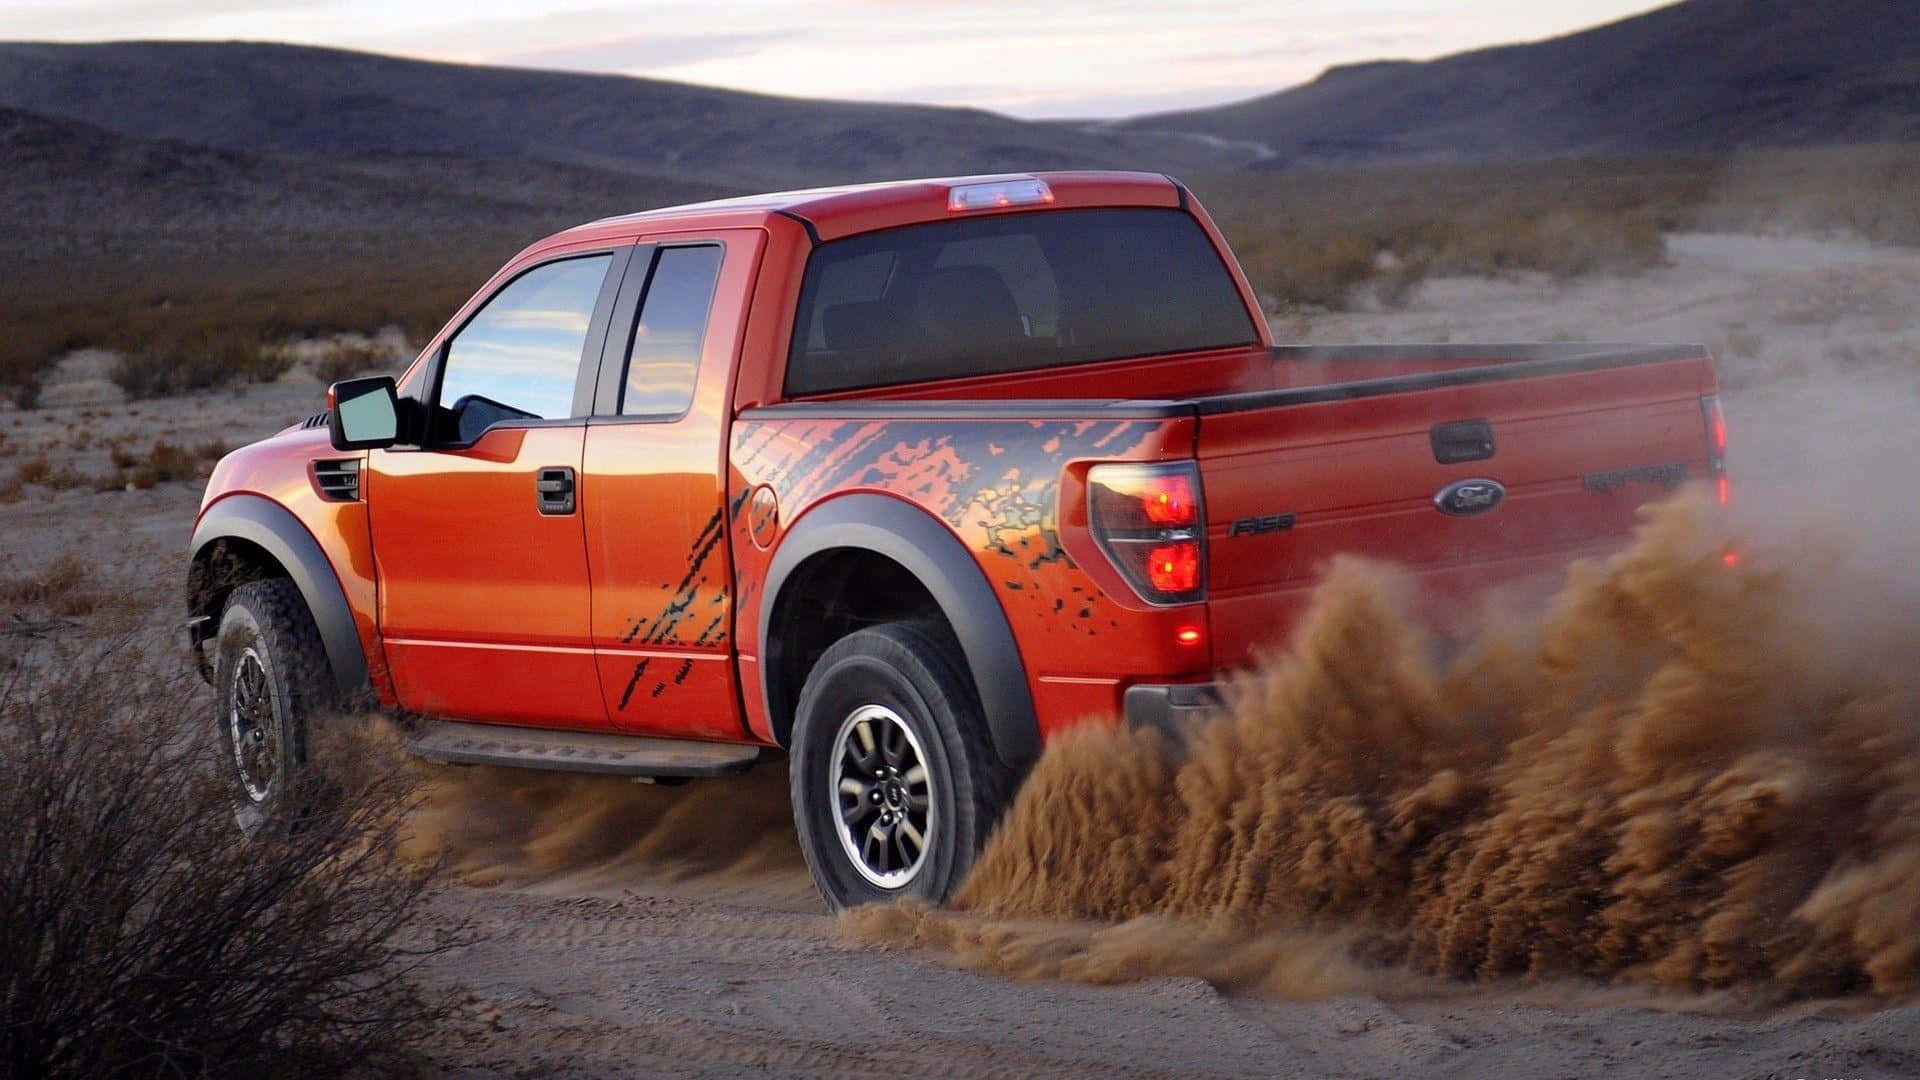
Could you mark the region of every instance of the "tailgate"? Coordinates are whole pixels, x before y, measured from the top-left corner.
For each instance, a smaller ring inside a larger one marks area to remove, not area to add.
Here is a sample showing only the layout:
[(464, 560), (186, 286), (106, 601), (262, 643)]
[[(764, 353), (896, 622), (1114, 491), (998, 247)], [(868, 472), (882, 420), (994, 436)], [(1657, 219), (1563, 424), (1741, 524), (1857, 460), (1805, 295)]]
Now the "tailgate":
[(1500, 361), (1459, 348), (1276, 350), (1274, 389), (1200, 399), (1197, 454), (1203, 481), (1208, 541), (1208, 585), (1216, 665), (1233, 667), (1294, 622), (1320, 569), (1337, 553), (1356, 553), (1412, 566), (1444, 597), (1557, 566), (1571, 553), (1621, 538), (1633, 527), (1636, 507), (1711, 469), (1701, 396), (1713, 392), (1710, 360), (1698, 347), (1537, 346)]

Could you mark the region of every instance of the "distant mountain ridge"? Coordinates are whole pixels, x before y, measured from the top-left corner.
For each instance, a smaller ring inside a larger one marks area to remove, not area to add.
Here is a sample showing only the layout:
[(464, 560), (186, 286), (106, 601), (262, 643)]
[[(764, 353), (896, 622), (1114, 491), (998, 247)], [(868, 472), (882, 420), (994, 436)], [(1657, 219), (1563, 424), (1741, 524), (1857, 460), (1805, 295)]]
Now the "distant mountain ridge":
[(1236, 160), (1195, 141), (1180, 154), (1146, 150), (1162, 140), (1123, 132), (1095, 134), (1021, 121), (979, 110), (792, 99), (627, 77), (437, 63), (329, 49), (274, 44), (135, 42), (94, 45), (0, 44), (0, 104), (146, 138), (167, 138), (232, 150), (307, 156), (426, 154), (538, 160), (745, 188), (919, 175), (1138, 164), (1144, 154), (1182, 167), (1232, 165)]
[(1276, 163), (1426, 159), (1473, 159), (1672, 151), (1705, 152), (1806, 145), (1920, 141), (1920, 0), (1690, 0), (1631, 18), (1547, 41), (1477, 50), (1425, 62), (1385, 61), (1332, 68), (1309, 84), (1227, 106), (1140, 117), (1127, 127), (1184, 131), (1265, 144)]
[(139, 139), (171, 139), (234, 151), (322, 158), (422, 154), (545, 162), (742, 189), (912, 176), (1057, 168), (1134, 168), (1202, 172), (1250, 165), (1445, 158), (1466, 159), (1920, 140), (1920, 0), (1688, 0), (1641, 15), (1552, 40), (1478, 50), (1425, 62), (1385, 60), (1334, 67), (1309, 84), (1225, 106), (1092, 124), (1024, 121), (982, 110), (787, 98), (640, 78), (441, 63), (305, 46), (242, 43), (132, 42), (85, 45), (0, 43), (0, 106), (81, 122)]

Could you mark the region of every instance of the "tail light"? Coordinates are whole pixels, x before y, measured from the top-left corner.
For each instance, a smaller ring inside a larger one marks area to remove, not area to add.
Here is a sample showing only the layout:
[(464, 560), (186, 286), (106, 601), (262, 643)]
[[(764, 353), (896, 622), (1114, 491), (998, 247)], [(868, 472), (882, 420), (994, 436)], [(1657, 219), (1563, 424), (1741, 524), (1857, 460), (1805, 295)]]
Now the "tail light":
[(1700, 400), (1705, 427), (1709, 441), (1709, 469), (1715, 483), (1718, 500), (1723, 506), (1729, 502), (1730, 486), (1726, 471), (1727, 426), (1719, 395), (1703, 395)]
[(1090, 529), (1102, 551), (1138, 593), (1148, 601), (1161, 604), (1186, 604), (1204, 599), (1205, 565), (1204, 526), (1197, 466), (1191, 462), (1161, 464), (1105, 464), (1093, 466), (1088, 475)]

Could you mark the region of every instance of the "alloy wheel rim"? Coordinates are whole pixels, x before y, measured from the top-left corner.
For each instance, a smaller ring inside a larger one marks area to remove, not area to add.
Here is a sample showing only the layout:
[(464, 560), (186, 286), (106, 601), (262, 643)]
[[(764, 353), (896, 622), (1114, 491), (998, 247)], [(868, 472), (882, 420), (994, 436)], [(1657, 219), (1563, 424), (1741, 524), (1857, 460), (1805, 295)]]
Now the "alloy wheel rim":
[(239, 779), (249, 799), (255, 803), (262, 803), (269, 797), (277, 772), (279, 745), (279, 730), (275, 718), (270, 684), (263, 662), (254, 647), (246, 647), (235, 663), (228, 719), (230, 742)]
[(925, 863), (939, 824), (932, 783), (923, 748), (914, 732), (896, 712), (884, 705), (866, 704), (851, 711), (841, 725), (835, 739), (829, 790), (835, 809), (835, 828), (846, 856), (865, 880), (883, 889), (898, 889), (913, 881)]

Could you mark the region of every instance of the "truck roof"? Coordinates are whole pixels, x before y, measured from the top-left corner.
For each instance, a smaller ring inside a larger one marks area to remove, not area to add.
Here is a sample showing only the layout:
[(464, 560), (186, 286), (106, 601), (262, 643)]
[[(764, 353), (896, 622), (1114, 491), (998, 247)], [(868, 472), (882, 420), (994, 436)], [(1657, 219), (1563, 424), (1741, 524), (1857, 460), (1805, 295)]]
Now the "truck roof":
[(602, 219), (570, 229), (552, 238), (551, 242), (591, 238), (636, 230), (761, 225), (774, 215), (799, 221), (819, 240), (830, 240), (872, 230), (945, 219), (957, 213), (995, 213), (995, 207), (956, 211), (948, 208), (954, 188), (994, 185), (1016, 185), (1038, 181), (1046, 185), (1046, 202), (1018, 204), (1011, 209), (1117, 206), (1185, 206), (1187, 192), (1176, 180), (1159, 173), (1103, 171), (1067, 171), (914, 179), (750, 195), (669, 207)]

